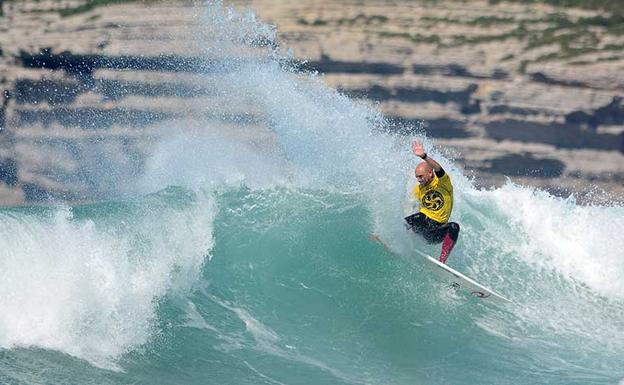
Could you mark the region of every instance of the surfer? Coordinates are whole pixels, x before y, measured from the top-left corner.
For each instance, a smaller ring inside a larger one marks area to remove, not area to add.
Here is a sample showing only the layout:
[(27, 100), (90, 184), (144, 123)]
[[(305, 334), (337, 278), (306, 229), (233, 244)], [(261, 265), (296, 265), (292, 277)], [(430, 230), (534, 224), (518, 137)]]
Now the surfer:
[(420, 208), (418, 212), (404, 218), (410, 229), (419, 234), (429, 243), (442, 243), (439, 261), (445, 263), (454, 246), (457, 241), (460, 228), (457, 223), (449, 221), (453, 206), (453, 187), (450, 177), (437, 161), (428, 156), (421, 142), (415, 141), (412, 145), (413, 153), (423, 160), (415, 169), (415, 175), (418, 182), (413, 191), (413, 197), (420, 202)]

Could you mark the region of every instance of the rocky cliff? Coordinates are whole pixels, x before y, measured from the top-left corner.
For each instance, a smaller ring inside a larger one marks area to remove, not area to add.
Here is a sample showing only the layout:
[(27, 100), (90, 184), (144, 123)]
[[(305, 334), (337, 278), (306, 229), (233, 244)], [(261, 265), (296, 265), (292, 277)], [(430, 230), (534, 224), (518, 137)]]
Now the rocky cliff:
[[(255, 0), (234, 2), (238, 9), (253, 9), (261, 19), (276, 26), (281, 50), (291, 50), (307, 69), (323, 73), (325, 82), (344, 93), (379, 106), (398, 132), (408, 134), (422, 128), (448, 156), (475, 176), (477, 183), (485, 186), (501, 184), (507, 176), (520, 183), (534, 185), (564, 194), (574, 192), (581, 195), (602, 191), (622, 198), (624, 191), (624, 20), (616, 13), (575, 8), (557, 8), (542, 4), (476, 1), (318, 1), (312, 2)], [(271, 140), (264, 117), (241, 106), (221, 106), (217, 117), (206, 106), (223, 104), (212, 90), (219, 77), (213, 70), (220, 57), (207, 54), (194, 27), (202, 22), (198, 6), (188, 2), (120, 2), (96, 7), (100, 2), (80, 0), (48, 1), (3, 1), (0, 31), (2, 101), (0, 115), (0, 201), (4, 204), (19, 204), (56, 199), (75, 201), (95, 199), (110, 188), (109, 183), (138, 174), (154, 140), (171, 121), (190, 127), (199, 126), (208, 119), (219, 119), (230, 134), (249, 140)], [(103, 164), (99, 153), (115, 154)]]

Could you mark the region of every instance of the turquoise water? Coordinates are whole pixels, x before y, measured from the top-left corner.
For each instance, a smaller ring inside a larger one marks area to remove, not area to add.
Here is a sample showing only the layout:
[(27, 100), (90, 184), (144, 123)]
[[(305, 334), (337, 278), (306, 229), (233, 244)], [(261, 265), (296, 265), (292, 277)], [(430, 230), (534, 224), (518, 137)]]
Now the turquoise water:
[[(362, 195), (304, 189), (278, 188), (251, 190), (246, 187), (204, 195), (174, 186), (158, 193), (128, 201), (102, 203), (70, 209), (15, 209), (2, 211), (2, 294), (0, 381), (4, 383), (39, 383), (340, 384), (535, 384), (617, 384), (624, 376), (621, 368), (624, 303), (620, 280), (611, 281), (604, 272), (597, 281), (569, 276), (555, 261), (556, 247), (544, 251), (539, 262), (520, 249), (536, 239), (528, 233), (514, 248), (514, 239), (492, 241), (492, 250), (475, 245), (493, 226), (521, 237), (501, 208), (497, 191), (471, 192), (460, 205), (464, 233), (450, 263), (480, 279), (515, 301), (502, 307), (456, 292), (436, 282), (414, 253), (398, 256), (369, 240), (374, 216)], [(556, 215), (562, 217), (570, 210), (598, 213), (604, 208), (579, 206), (515, 186), (506, 186), (503, 193), (566, 207)], [(406, 232), (395, 235), (397, 240), (436, 253)], [(491, 219), (472, 222), (471, 214), (491, 213)], [(594, 259), (589, 259), (576, 268), (590, 270)], [(622, 214), (622, 208), (614, 208), (606, 213)], [(579, 241), (577, 252), (583, 254), (583, 242)], [(473, 228), (481, 228), (481, 235), (474, 236)]]
[[(218, 133), (219, 122), (206, 121), (206, 131), (184, 131), (173, 124), (146, 163), (145, 172), (108, 199), (88, 205), (0, 209), (0, 384), (615, 384), (623, 382), (624, 333), (624, 206), (578, 205), (573, 198), (564, 199), (511, 183), (494, 190), (479, 190), (424, 136), (429, 155), (439, 159), (454, 180), (456, 202), (452, 218), (463, 226), (459, 241), (448, 264), (513, 299), (514, 303), (499, 306), (454, 292), (437, 281), (424, 266), (416, 250), (436, 255), (439, 247), (427, 245), (403, 228), (404, 197), (413, 181), (409, 139), (387, 133), (385, 119), (377, 111), (329, 90), (318, 76), (297, 73), (275, 50), (258, 51), (255, 61), (231, 59), (215, 90), (233, 104), (245, 102), (264, 115), (274, 139), (273, 146), (247, 146)], [(274, 38), (274, 31), (250, 15), (225, 10), (219, 4), (202, 8), (205, 30), (198, 31), (208, 54), (246, 52), (241, 47)], [(379, 233), (391, 251), (368, 238)]]

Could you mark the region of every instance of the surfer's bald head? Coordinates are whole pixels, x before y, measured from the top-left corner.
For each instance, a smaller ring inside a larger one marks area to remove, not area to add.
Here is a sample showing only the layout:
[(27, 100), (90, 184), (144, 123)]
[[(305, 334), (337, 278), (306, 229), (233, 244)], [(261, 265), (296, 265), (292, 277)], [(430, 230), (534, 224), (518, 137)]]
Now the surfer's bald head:
[(415, 174), (416, 178), (420, 184), (425, 185), (429, 184), (433, 179), (433, 169), (428, 163), (424, 161), (417, 165), (415, 170)]

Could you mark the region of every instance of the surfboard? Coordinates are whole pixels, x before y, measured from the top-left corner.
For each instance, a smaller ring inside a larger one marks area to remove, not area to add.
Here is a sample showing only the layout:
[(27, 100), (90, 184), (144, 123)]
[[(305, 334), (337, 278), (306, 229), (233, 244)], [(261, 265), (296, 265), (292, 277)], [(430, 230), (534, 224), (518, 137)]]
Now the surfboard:
[[(481, 284), (426, 254), (418, 250), (416, 252), (423, 257), (427, 264), (431, 269), (443, 282), (447, 282), (451, 288), (464, 291), (480, 299), (497, 301), (498, 302), (507, 302), (511, 303), (512, 301)], [(378, 235), (373, 234), (369, 237), (372, 241), (380, 243), (390, 254), (395, 254), (392, 250)]]
[(444, 264), (433, 258), (425, 254), (422, 254), (425, 260), (434, 272), (436, 272), (440, 279), (449, 283), (449, 286), (455, 289), (464, 291), (480, 299), (494, 300), (500, 302), (511, 302), (510, 300), (488, 288), (472, 279)]

